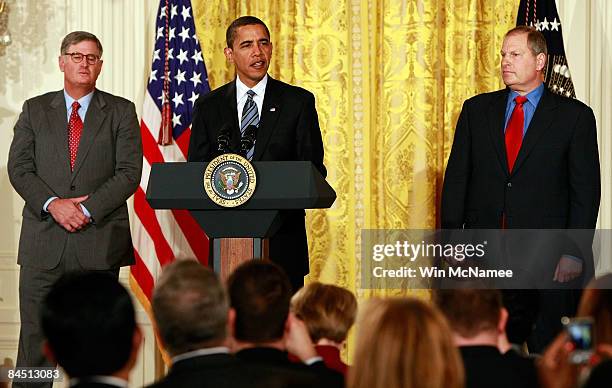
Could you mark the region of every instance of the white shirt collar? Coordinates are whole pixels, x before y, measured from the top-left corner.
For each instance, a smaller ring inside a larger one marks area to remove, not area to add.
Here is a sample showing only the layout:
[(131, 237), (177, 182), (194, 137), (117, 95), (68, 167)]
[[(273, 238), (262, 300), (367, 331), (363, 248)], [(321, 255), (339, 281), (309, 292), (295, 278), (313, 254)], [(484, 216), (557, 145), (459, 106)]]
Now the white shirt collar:
[(90, 382), (101, 383), (114, 386), (121, 388), (128, 388), (128, 381), (112, 376), (107, 376), (99, 375), (97, 376), (93, 376), (82, 378), (76, 378), (70, 379), (70, 383), (69, 386), (72, 387), (82, 382)]
[(236, 93), (237, 103), (243, 99), (248, 90), (253, 90), (257, 95), (263, 99), (268, 79), (268, 75), (266, 74), (263, 79), (258, 82), (254, 87), (250, 88), (243, 83), (237, 75), (236, 80)]
[(172, 358), (172, 362), (173, 364), (183, 360), (192, 358), (200, 356), (216, 354), (229, 354), (229, 348), (224, 346), (215, 347), (200, 349), (180, 354)]

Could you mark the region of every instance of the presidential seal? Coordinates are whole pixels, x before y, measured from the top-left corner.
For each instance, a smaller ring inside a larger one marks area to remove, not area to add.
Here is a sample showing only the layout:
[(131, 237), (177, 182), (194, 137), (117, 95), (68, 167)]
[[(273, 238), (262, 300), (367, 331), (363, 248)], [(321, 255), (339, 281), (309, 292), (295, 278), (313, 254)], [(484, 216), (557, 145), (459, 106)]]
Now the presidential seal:
[(204, 189), (211, 200), (217, 204), (224, 207), (235, 207), (241, 205), (250, 199), (254, 192), (256, 185), (256, 176), (255, 171), (252, 165), (248, 160), (241, 156), (236, 154), (223, 154), (211, 160), (204, 172)]

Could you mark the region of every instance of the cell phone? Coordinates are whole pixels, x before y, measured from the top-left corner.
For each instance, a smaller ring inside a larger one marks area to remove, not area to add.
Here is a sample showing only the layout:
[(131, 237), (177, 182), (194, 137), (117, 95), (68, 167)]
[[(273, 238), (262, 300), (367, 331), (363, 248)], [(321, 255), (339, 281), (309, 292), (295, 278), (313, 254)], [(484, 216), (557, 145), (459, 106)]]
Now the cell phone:
[(569, 338), (573, 345), (574, 349), (570, 355), (570, 362), (574, 364), (581, 364), (587, 362), (593, 354), (594, 343), (593, 332), (594, 323), (593, 318), (589, 317), (568, 318), (564, 317), (562, 321)]

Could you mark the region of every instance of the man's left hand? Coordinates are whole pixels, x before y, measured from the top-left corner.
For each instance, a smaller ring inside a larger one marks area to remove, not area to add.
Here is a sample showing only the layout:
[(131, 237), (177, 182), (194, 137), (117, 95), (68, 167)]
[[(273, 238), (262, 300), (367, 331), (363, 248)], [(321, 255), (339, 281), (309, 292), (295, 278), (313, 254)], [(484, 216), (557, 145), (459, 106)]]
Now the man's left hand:
[(562, 283), (568, 282), (578, 277), (582, 272), (582, 267), (583, 265), (581, 261), (563, 255), (560, 259), (556, 267), (553, 279), (555, 281)]

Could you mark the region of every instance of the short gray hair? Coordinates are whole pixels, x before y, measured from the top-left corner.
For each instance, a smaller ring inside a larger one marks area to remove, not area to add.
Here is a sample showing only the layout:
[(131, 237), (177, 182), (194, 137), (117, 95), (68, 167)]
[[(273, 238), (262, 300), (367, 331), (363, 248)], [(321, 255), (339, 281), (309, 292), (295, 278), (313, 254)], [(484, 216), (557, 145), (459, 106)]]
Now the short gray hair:
[(152, 304), (153, 313), (161, 339), (172, 356), (211, 346), (219, 345), (227, 336), (228, 299), (224, 288), (217, 276), (208, 268), (203, 266), (195, 260), (178, 260), (165, 267), (153, 293)]
[(99, 51), (100, 58), (102, 56), (103, 52), (102, 44), (98, 38), (93, 34), (88, 32), (82, 31), (73, 31), (64, 37), (61, 44), (60, 50), (60, 54), (63, 55), (67, 54), (67, 49), (72, 45), (77, 44), (83, 41), (92, 41), (96, 44)]

